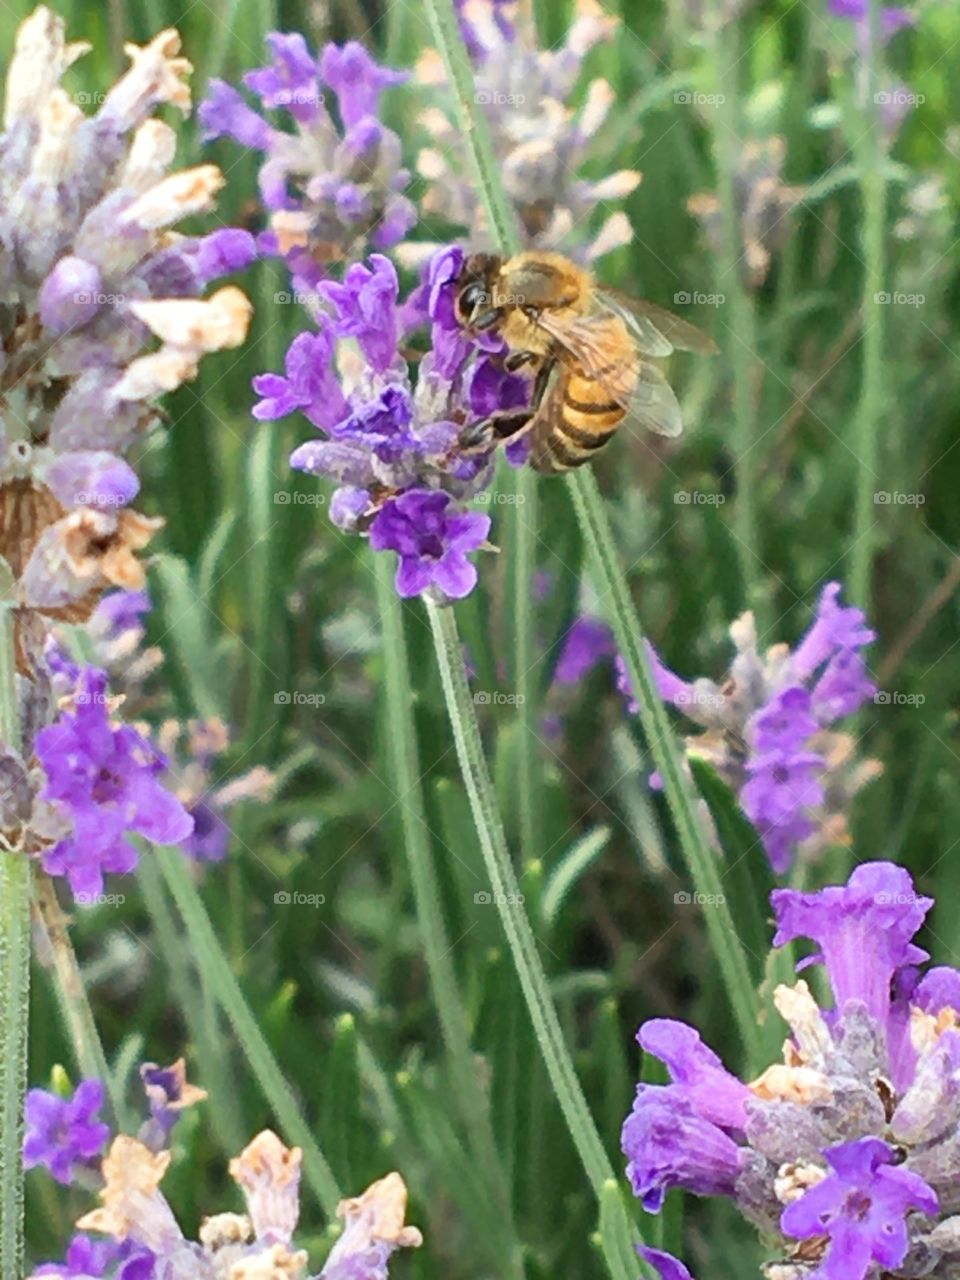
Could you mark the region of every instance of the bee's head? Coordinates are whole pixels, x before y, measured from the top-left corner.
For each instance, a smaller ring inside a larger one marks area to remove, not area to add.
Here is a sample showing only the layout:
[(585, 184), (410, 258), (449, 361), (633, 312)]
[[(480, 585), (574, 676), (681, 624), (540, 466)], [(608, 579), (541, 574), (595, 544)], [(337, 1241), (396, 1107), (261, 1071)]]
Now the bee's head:
[(494, 303), (495, 285), (501, 270), (501, 259), (495, 255), (480, 253), (469, 256), (465, 262), (457, 281), (455, 308), (457, 320), (465, 328), (475, 331), (490, 330), (502, 319), (503, 309)]

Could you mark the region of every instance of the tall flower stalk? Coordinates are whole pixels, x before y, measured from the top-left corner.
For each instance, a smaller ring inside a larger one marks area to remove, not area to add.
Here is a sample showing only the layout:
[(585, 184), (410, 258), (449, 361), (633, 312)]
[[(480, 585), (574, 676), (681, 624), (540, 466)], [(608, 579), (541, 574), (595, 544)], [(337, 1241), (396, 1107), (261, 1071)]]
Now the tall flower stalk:
[(863, 264), (861, 319), (863, 328), (860, 400), (857, 411), (854, 449), (857, 456), (855, 518), (851, 551), (850, 584), (853, 598), (860, 606), (869, 609), (876, 514), (874, 497), (877, 487), (877, 468), (880, 420), (885, 402), (884, 350), (885, 346), (885, 308), (876, 304), (885, 282), (886, 258), (884, 231), (887, 201), (886, 155), (878, 97), (883, 49), (881, 0), (867, 0), (868, 36), (863, 79), (864, 86), (863, 119), (853, 120), (862, 202), (861, 244)]
[[(0, 1274), (14, 1276), (22, 1274), (23, 1252), (23, 1175), (22, 1164), (23, 1108), (26, 1091), (30, 968), (30, 863), (17, 853), (0, 849), (0, 1007), (4, 1011), (0, 1021)], [(19, 750), (20, 734), (15, 674), (14, 627), (10, 604), (0, 603), (0, 742), (8, 749)]]

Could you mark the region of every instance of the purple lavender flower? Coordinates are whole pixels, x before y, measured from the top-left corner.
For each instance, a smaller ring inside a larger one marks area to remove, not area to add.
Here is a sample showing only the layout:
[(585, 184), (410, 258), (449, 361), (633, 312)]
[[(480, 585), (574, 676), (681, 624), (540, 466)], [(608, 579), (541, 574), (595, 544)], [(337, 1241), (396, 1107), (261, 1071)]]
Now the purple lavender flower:
[[(381, 91), (406, 80), (406, 74), (379, 67), (359, 43), (327, 44), (317, 60), (310, 52), (302, 35), (273, 33), (266, 37), (273, 62), (244, 76), (245, 85), (259, 97), (263, 108), (286, 110), (294, 127), (293, 133), (271, 127), (230, 85), (214, 79), (199, 112), (207, 139), (231, 135), (241, 146), (263, 152), (259, 178), (261, 197), (270, 214), (270, 230), (260, 237), (260, 251), (285, 258), (297, 289), (309, 293), (326, 274), (328, 265), (363, 252), (367, 244), (383, 250), (397, 243), (416, 221), (415, 207), (403, 193), (411, 175), (400, 165), (401, 139), (377, 119)], [(335, 95), (341, 128), (328, 107)]]
[[(689, 1026), (661, 1018), (643, 1025), (638, 1037), (643, 1047), (667, 1063), (670, 1084), (640, 1086), (622, 1135), (630, 1182), (647, 1210), (657, 1212), (669, 1187), (728, 1198), (777, 1247), (781, 1258), (765, 1269), (779, 1280), (866, 1280), (880, 1274), (892, 1280), (952, 1276), (960, 1254), (957, 1214), (960, 1207), (960, 1093), (955, 1086), (960, 1063), (960, 972), (943, 966), (921, 973), (926, 954), (911, 941), (932, 903), (916, 893), (907, 871), (888, 862), (858, 866), (847, 883), (808, 894), (779, 889), (771, 896), (778, 924), (775, 946), (809, 935), (820, 950), (800, 965), (824, 964), (833, 991), (834, 1007), (826, 1013), (817, 1007), (805, 982), (776, 988), (773, 1002), (790, 1029), (782, 1060), (745, 1085), (732, 1076)], [(687, 1274), (675, 1259), (649, 1259), (668, 1280)]]
[(28, 1090), (25, 1103), (25, 1135), (23, 1151), (24, 1166), (29, 1169), (42, 1164), (58, 1182), (68, 1186), (73, 1180), (76, 1167), (90, 1164), (103, 1149), (110, 1135), (109, 1126), (99, 1121), (99, 1113), (104, 1103), (104, 1089), (100, 1080), (91, 1079), (80, 1082), (71, 1098), (65, 1099), (41, 1089)]
[(920, 1176), (894, 1164), (894, 1152), (888, 1144), (877, 1138), (868, 1137), (832, 1148), (824, 1153), (832, 1172), (785, 1208), (780, 1222), (786, 1235), (801, 1239), (828, 1236), (830, 1244), (818, 1272), (823, 1280), (860, 1280), (868, 1274), (874, 1262), (888, 1272), (904, 1262), (909, 1246), (906, 1216), (912, 1209), (935, 1215), (939, 1206), (936, 1194)]
[(150, 1251), (129, 1242), (99, 1241), (85, 1235), (76, 1235), (70, 1242), (63, 1263), (45, 1263), (33, 1271), (31, 1278), (46, 1276), (57, 1277), (61, 1280), (107, 1280), (155, 1280), (154, 1263), (156, 1258)]
[(153, 1151), (159, 1151), (169, 1147), (171, 1134), (183, 1110), (205, 1099), (207, 1095), (205, 1091), (187, 1082), (185, 1060), (181, 1058), (167, 1067), (161, 1067), (154, 1063), (143, 1063), (140, 1068), (140, 1075), (149, 1104), (150, 1117), (141, 1128), (139, 1135), (140, 1140)]
[(637, 1250), (640, 1256), (654, 1268), (662, 1280), (692, 1280), (690, 1273), (684, 1264), (673, 1256), (661, 1250), (645, 1246), (639, 1246)]
[[(322, 316), (320, 332), (296, 337), (286, 357), (286, 375), (262, 374), (253, 384), (262, 397), (254, 416), (273, 420), (299, 410), (324, 434), (299, 446), (290, 458), (293, 468), (334, 478), (340, 483), (330, 502), (330, 518), (342, 529), (368, 533), (372, 547), (399, 553), (398, 590), (408, 596), (430, 589), (443, 598), (459, 598), (473, 589), (477, 573), (465, 556), (485, 543), (491, 522), (487, 516), (469, 512), (465, 504), (485, 487), (492, 475), (492, 451), (465, 454), (458, 446), (462, 427), (487, 415), (493, 406), (526, 404), (530, 393), (530, 380), (502, 371), (503, 342), (500, 338), (467, 339), (455, 320), (452, 296), (465, 254), (455, 247), (432, 258), (421, 285), (400, 305), (396, 271), (387, 258), (374, 254), (368, 264), (353, 264), (342, 283), (324, 282), (318, 291), (333, 313)], [(409, 329), (430, 323), (433, 349), (420, 361), (415, 386), (399, 345)], [(356, 344), (357, 351), (337, 346), (341, 341)], [(339, 379), (332, 369), (335, 355), (341, 368)]]
[(472, 591), (477, 579), (476, 567), (465, 557), (485, 542), (491, 523), (488, 516), (458, 511), (449, 494), (423, 490), (410, 490), (398, 498), (390, 501), (378, 513), (370, 526), (370, 544), (376, 550), (395, 550), (399, 557), (396, 579), (397, 592), (404, 597), (416, 596), (433, 586), (450, 599), (460, 599)]
[(198, 296), (210, 280), (248, 264), (255, 250), (251, 235), (237, 228), (174, 238), (172, 227), (184, 217), (210, 210), (223, 178), (213, 165), (169, 174), (176, 134), (152, 113), (170, 104), (187, 115), (191, 101), (185, 78), (190, 70), (175, 30), (166, 30), (145, 46), (127, 45), (132, 65), (89, 116), (58, 82), (86, 45), (67, 45), (63, 21), (42, 5), (20, 25), (7, 77), (7, 107), (0, 146), (6, 158), (0, 176), (0, 236), (4, 250), (3, 401), (0, 405), (0, 505), (5, 513), (0, 551), (16, 578), (19, 638), (35, 666), (43, 653), (43, 629), (28, 625), (29, 615), (88, 614), (107, 585), (141, 588), (144, 574), (135, 556), (161, 524), (127, 509), (139, 485), (123, 454), (159, 420), (156, 397), (195, 377), (204, 354), (238, 345), (247, 333), (249, 301), (234, 287), (223, 288), (204, 301)]
[[(642, 178), (636, 170), (620, 170), (594, 182), (579, 176), (615, 98), (611, 85), (601, 78), (579, 85), (584, 59), (597, 43), (614, 39), (620, 24), (595, 0), (578, 0), (575, 15), (563, 43), (557, 49), (540, 49), (531, 22), (513, 20), (512, 8), (495, 0), (467, 0), (458, 5), (465, 42), (475, 64), (475, 98), (486, 114), (507, 195), (516, 211), (525, 247), (560, 250), (591, 261), (629, 242), (633, 234), (628, 216), (621, 211), (611, 212), (585, 246), (582, 234), (596, 211), (630, 195)], [(466, 168), (456, 127), (438, 101), (420, 116), (434, 143), (420, 152), (416, 167), (427, 183), (422, 209), (466, 230), (471, 245), (489, 244), (489, 232), (475, 186)], [(423, 88), (448, 91), (445, 71), (438, 54), (430, 50), (420, 58), (416, 75)], [(421, 242), (401, 245), (400, 252), (408, 263), (419, 263), (428, 247)], [(575, 94), (582, 105), (577, 109), (568, 104)]]
[(616, 648), (612, 633), (608, 625), (599, 619), (588, 616), (581, 616), (574, 621), (567, 633), (554, 672), (554, 680), (560, 684), (579, 684), (599, 662), (615, 654)]
[[(869, 27), (869, 0), (828, 0), (828, 8), (831, 14), (844, 19), (860, 27), (864, 26)], [(899, 31), (914, 24), (916, 18), (909, 10), (902, 7), (886, 6), (881, 9), (881, 29), (884, 40), (888, 40)]]
[[(709, 761), (737, 794), (744, 812), (758, 830), (774, 871), (785, 873), (799, 850), (805, 858), (814, 856), (824, 844), (846, 840), (845, 814), (854, 794), (880, 770), (874, 762), (852, 762), (853, 739), (833, 727), (837, 720), (855, 713), (876, 691), (861, 652), (874, 638), (860, 609), (840, 603), (838, 582), (824, 586), (812, 625), (791, 652), (778, 645), (760, 657), (752, 614), (745, 614), (729, 628), (737, 651), (727, 679), (717, 684), (707, 678), (687, 682), (666, 667), (650, 645), (646, 651), (659, 694), (705, 731), (686, 738), (687, 754)], [(637, 709), (624, 663), (618, 659), (618, 685), (633, 713)]]
[(65, 834), (43, 853), (43, 866), (51, 875), (66, 876), (78, 901), (88, 900), (102, 893), (104, 872), (126, 873), (136, 867), (137, 851), (126, 837), (133, 832), (159, 844), (177, 843), (189, 837), (194, 823), (180, 802), (160, 781), (167, 762), (133, 726), (111, 723), (106, 673), (90, 667), (83, 672), (73, 699), (73, 707), (37, 735), (36, 753), (47, 779), (40, 798), (50, 806)]

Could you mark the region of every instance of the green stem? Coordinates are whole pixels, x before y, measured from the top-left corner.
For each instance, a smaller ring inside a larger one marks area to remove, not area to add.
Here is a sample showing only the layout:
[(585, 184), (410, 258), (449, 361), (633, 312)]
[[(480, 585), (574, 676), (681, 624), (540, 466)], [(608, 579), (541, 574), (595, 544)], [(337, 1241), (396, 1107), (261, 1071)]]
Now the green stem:
[(389, 755), (394, 788), (400, 799), (401, 820), (424, 951), (456, 1091), (456, 1098), (488, 1186), (501, 1216), (507, 1274), (523, 1279), (522, 1257), (512, 1220), (512, 1211), (493, 1132), (489, 1108), (477, 1075), (466, 1014), (452, 958), (452, 952), (440, 905), (440, 891), (435, 873), (422, 791), (416, 762), (420, 759), (412, 709), (414, 702), (400, 600), (395, 591), (389, 557), (375, 556), (379, 611), (383, 627)]
[[(615, 1177), (576, 1074), (549, 989), (549, 983), (539, 957), (536, 940), (522, 905), (522, 895), (507, 845), (494, 790), (487, 766), (464, 666), (460, 639), (453, 608), (426, 602), (450, 720), (484, 860), (541, 1053), (569, 1131), (598, 1201), (607, 1182)], [(632, 1238), (632, 1228), (628, 1218), (623, 1229)]]
[(715, 63), (723, 102), (716, 108), (715, 149), (723, 234), (718, 279), (724, 292), (729, 295), (730, 341), (733, 381), (734, 430), (732, 443), (735, 461), (736, 500), (733, 521), (743, 593), (747, 606), (755, 610), (762, 624), (761, 570), (755, 501), (759, 463), (753, 383), (757, 335), (753, 303), (743, 283), (742, 264), (744, 250), (736, 180), (736, 172), (743, 144), (737, 69), (739, 62), (739, 23), (729, 20), (718, 27), (714, 37)]
[[(190, 964), (190, 954), (176, 923), (152, 853), (140, 860), (137, 875), (143, 900), (151, 919), (156, 941), (167, 964), (173, 989), (194, 1047), (199, 1068), (199, 1083), (207, 1088), (209, 1109), (215, 1131), (225, 1150), (238, 1152), (247, 1139), (239, 1113), (236, 1094), (230, 1086), (229, 1066), (226, 1055), (228, 1047), (220, 1023), (218, 1007), (211, 998), (204, 1000), (205, 976), (202, 971), (195, 975)], [(215, 1006), (208, 1014), (207, 1003)]]
[(200, 895), (192, 880), (182, 852), (176, 849), (156, 849), (155, 854), (163, 876), (181, 915), (197, 962), (234, 1030), (261, 1089), (283, 1128), (287, 1138), (304, 1149), (304, 1176), (329, 1219), (333, 1220), (341, 1197), (333, 1172), (313, 1136), (311, 1128), (301, 1113), (292, 1091), (264, 1035), (222, 950)]
[[(26, 1091), (29, 1013), (31, 864), (25, 854), (3, 850), (0, 854), (0, 1276), (18, 1277), (23, 1274), (24, 1230), (24, 1196), (22, 1157), (24, 1096)], [(7, 749), (20, 750), (20, 734), (16, 676), (13, 612), (6, 603), (0, 603), (0, 741)]]
[(862, 123), (853, 122), (858, 134), (857, 152), (863, 206), (861, 244), (864, 267), (861, 309), (863, 327), (861, 389), (856, 421), (855, 450), (857, 457), (854, 539), (851, 555), (850, 597), (869, 613), (876, 513), (874, 497), (878, 485), (877, 466), (880, 422), (885, 403), (885, 307), (877, 303), (877, 295), (883, 290), (886, 265), (884, 234), (887, 198), (886, 159), (876, 98), (882, 52), (880, 4), (875, 0), (870, 0), (870, 52), (865, 60), (866, 113), (868, 128), (863, 134)]
[(122, 1130), (126, 1120), (122, 1093), (107, 1062), (70, 936), (66, 918), (60, 906), (52, 879), (45, 872), (37, 870), (35, 879), (34, 897), (40, 920), (49, 942), (54, 971), (54, 987), (64, 1023), (72, 1042), (75, 1060), (83, 1077), (103, 1079), (118, 1128)]
[(624, 657), (639, 706), (644, 735), (660, 775), (684, 857), (696, 890), (707, 897), (706, 926), (750, 1061), (758, 1060), (761, 1050), (755, 995), (746, 956), (722, 891), (721, 863), (705, 840), (703, 826), (695, 809), (696, 797), (676, 745), (676, 739), (647, 664), (642, 630), (619, 565), (606, 512), (592, 471), (585, 467), (567, 479), (597, 578), (601, 605), (614, 631), (620, 653)]
[[(514, 658), (513, 666), (519, 734), (518, 782), (522, 861), (526, 867), (541, 853), (542, 775), (537, 736), (539, 717), (535, 668), (533, 589), (537, 518), (538, 476), (526, 467), (516, 474), (513, 494), (515, 502), (510, 531), (509, 559), (512, 587)], [(425, 0), (429, 17), (454, 95), (465, 144), (470, 155), (493, 236), (505, 257), (521, 251), (522, 243), (516, 216), (504, 191), (486, 117), (477, 107), (474, 72), (460, 36), (456, 12), (451, 0)]]

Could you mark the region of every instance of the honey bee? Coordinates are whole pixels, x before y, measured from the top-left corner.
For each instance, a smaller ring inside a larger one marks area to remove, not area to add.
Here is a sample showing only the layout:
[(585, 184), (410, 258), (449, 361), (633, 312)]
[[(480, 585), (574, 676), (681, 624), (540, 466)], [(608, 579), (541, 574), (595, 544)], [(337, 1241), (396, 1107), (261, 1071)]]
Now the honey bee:
[(467, 259), (456, 284), (455, 311), (459, 322), (468, 333), (499, 332), (510, 349), (503, 364), (510, 372), (525, 367), (536, 375), (530, 407), (503, 411), (468, 427), (460, 438), (462, 448), (476, 450), (529, 433), (531, 464), (540, 472), (558, 474), (591, 460), (627, 417), (664, 436), (675, 437), (682, 432), (681, 410), (673, 391), (657, 362), (677, 349), (711, 355), (719, 350), (711, 339), (691, 324), (652, 303), (636, 300), (598, 287), (590, 273), (557, 252), (523, 252), (505, 262), (496, 255), (476, 254)]

